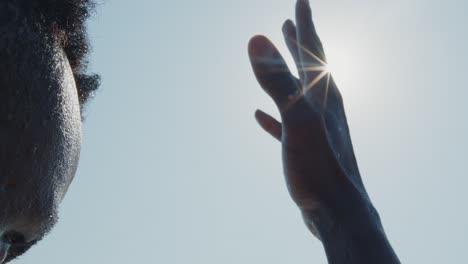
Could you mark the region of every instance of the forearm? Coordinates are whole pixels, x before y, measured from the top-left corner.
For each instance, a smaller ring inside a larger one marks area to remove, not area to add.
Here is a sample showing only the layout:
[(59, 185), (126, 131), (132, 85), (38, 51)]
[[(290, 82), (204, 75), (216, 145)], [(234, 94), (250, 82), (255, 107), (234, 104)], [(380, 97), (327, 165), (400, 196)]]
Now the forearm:
[(377, 213), (365, 194), (356, 192), (352, 194), (343, 195), (341, 201), (337, 201), (331, 206), (327, 206), (316, 211), (312, 212), (303, 212), (304, 219), (306, 224), (321, 240), (324, 246), (329, 264), (398, 264), (400, 263), (386, 236)]

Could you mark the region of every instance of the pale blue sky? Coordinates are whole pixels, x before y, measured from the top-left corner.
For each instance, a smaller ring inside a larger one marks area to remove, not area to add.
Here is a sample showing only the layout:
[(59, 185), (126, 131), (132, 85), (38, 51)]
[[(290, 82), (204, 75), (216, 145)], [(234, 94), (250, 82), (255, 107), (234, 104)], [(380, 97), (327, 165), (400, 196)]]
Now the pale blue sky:
[[(257, 84), (251, 70), (246, 51), (248, 39), (258, 33), (268, 35), (287, 56), (280, 29), (283, 21), (294, 14), (294, 0), (239, 0), (235, 1), (201, 0), (160, 1), (148, 0), (108, 0), (99, 5), (97, 16), (89, 23), (93, 50), (90, 67), (103, 76), (102, 87), (88, 108), (80, 167), (68, 194), (61, 207), (60, 222), (52, 234), (15, 263), (81, 264), (86, 263), (152, 263), (235, 264), (242, 263), (285, 264), (327, 263), (322, 247), (303, 225), (299, 212), (289, 197), (283, 181), (279, 144), (259, 129), (252, 115), (257, 107), (278, 116), (274, 105)], [(468, 120), (467, 111), (468, 33), (468, 2), (461, 0), (400, 0), (384, 1), (362, 0), (312, 0), (315, 22), (329, 58), (336, 71), (335, 77), (343, 95), (356, 152), (363, 178), (373, 201), (380, 213), (389, 238), (403, 263), (467, 263), (468, 236), (467, 179)]]

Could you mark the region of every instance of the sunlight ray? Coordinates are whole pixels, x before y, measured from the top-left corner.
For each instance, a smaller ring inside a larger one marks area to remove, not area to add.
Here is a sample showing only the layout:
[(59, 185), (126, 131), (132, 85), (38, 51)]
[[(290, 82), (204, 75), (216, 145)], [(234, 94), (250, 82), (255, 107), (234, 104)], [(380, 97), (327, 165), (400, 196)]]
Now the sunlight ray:
[(306, 67), (302, 67), (302, 71), (307, 72), (327, 72), (328, 70), (327, 65), (322, 65), (324, 66), (318, 66)]
[(306, 93), (316, 84), (328, 73), (325, 71), (321, 73), (309, 84), (308, 85), (305, 90), (304, 93)]
[(328, 98), (329, 88), (331, 73), (327, 72), (327, 80), (326, 84), (324, 100), (323, 105), (323, 111), (326, 111), (327, 104)]
[(326, 64), (325, 62), (312, 52), (308, 49), (305, 47), (301, 45), (300, 44), (301, 49), (313, 58), (318, 61), (321, 65), (325, 66)]

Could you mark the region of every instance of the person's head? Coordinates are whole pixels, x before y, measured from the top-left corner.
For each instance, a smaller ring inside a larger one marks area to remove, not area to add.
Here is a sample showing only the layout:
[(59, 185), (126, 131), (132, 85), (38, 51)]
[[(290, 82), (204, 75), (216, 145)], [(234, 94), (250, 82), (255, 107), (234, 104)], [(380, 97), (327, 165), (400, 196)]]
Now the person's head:
[(9, 261), (24, 252), (46, 234), (56, 222), (57, 209), (66, 192), (74, 176), (79, 159), (81, 140), (81, 113), (83, 106), (98, 86), (99, 76), (86, 74), (86, 57), (88, 49), (85, 21), (93, 6), (92, 0), (1, 0), (0, 5), (0, 263)]

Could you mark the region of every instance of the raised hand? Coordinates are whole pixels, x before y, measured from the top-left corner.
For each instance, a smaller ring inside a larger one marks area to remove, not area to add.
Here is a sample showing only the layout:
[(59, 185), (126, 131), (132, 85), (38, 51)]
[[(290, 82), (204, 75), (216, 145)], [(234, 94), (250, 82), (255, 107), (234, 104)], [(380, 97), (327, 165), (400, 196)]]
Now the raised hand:
[(335, 206), (339, 199), (346, 199), (343, 195), (349, 192), (361, 194), (363, 199), (368, 199), (360, 177), (351, 141), (341, 96), (331, 75), (327, 70), (325, 53), (312, 21), (311, 12), (308, 1), (298, 0), (296, 7), (296, 25), (288, 19), (284, 24), (283, 31), (286, 43), (298, 69), (299, 80), (292, 75), (280, 54), (274, 46), (266, 37), (258, 36), (252, 38), (249, 44), (249, 53), (253, 69), (260, 84), (263, 88), (273, 99), (280, 111), (282, 123), (278, 122), (274, 118), (259, 110), (255, 114), (260, 125), (274, 137), (282, 142), (284, 170), (289, 191), (293, 199), (302, 211), (312, 212), (324, 206)]
[(296, 7), (296, 25), (289, 20), (284, 23), (283, 31), (286, 42), (297, 66), (299, 79), (292, 75), (282, 57), (272, 43), (265, 36), (256, 36), (249, 42), (249, 54), (254, 72), (259, 83), (275, 102), (281, 114), (281, 123), (259, 109), (255, 114), (260, 125), (274, 137), (282, 142), (284, 172), (289, 192), (301, 211), (308, 228), (323, 242), (329, 263), (336, 264), (395, 264), (400, 263), (385, 235), (380, 219), (367, 194), (361, 179), (354, 154), (341, 96), (331, 75), (327, 70), (325, 53), (312, 21), (310, 8), (307, 0), (298, 0)]

